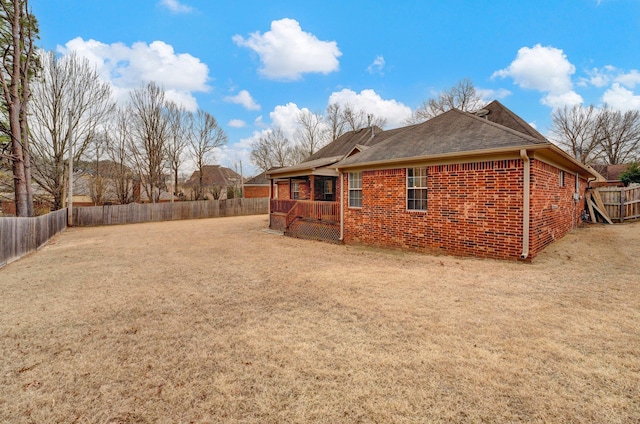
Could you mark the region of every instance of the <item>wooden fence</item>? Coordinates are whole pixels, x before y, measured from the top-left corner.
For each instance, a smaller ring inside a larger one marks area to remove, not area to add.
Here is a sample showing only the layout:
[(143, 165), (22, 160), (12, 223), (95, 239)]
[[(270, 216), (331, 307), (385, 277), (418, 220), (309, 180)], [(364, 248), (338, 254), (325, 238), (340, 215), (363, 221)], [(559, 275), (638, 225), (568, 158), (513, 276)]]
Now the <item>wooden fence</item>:
[(111, 225), (150, 222), (194, 219), (233, 216), (264, 214), (268, 214), (269, 198), (239, 198), (238, 199), (216, 200), (183, 202), (148, 204), (108, 205), (103, 206), (79, 207), (73, 209), (73, 226), (88, 226)]
[(602, 200), (607, 213), (612, 221), (617, 222), (622, 222), (626, 220), (636, 219), (640, 218), (640, 186), (632, 187), (600, 187), (597, 190)]
[(37, 217), (0, 217), (0, 267), (21, 257), (28, 253), (36, 250), (42, 246), (53, 236), (66, 228), (67, 224), (67, 210), (66, 208)]

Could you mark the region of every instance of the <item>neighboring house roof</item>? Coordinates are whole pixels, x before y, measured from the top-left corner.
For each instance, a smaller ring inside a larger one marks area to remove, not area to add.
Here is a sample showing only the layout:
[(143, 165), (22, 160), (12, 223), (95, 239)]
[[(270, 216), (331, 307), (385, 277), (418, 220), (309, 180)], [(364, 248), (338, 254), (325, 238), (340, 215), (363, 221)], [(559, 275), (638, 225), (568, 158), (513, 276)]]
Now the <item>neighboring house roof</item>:
[[(212, 186), (216, 185), (225, 187), (237, 183), (241, 182), (241, 176), (231, 169), (217, 165), (205, 165), (203, 168), (203, 185), (208, 186)], [(190, 178), (184, 185), (188, 187), (199, 185), (200, 171), (194, 171)]]
[(620, 181), (620, 176), (627, 168), (627, 164), (606, 165), (600, 164), (595, 164), (591, 166), (596, 170), (596, 171), (602, 175), (605, 180), (610, 181)]
[(270, 183), (268, 178), (266, 176), (268, 171), (266, 171), (262, 173), (245, 181), (244, 184), (246, 186), (269, 186)]

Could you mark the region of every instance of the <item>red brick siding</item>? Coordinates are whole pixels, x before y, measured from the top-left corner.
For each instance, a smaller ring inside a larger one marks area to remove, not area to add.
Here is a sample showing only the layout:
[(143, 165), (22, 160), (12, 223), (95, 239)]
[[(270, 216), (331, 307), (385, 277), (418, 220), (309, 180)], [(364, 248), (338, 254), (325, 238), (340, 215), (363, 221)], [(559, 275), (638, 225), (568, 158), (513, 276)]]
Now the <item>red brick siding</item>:
[(269, 197), (269, 186), (245, 186), (243, 194), (245, 198), (256, 198)]
[(278, 199), (289, 200), (290, 198), (290, 192), (289, 183), (287, 182), (278, 182), (277, 185), (277, 197)]
[(580, 179), (579, 193), (581, 197), (580, 201), (576, 203), (573, 199), (575, 188), (576, 175), (569, 172), (564, 172), (564, 186), (560, 188), (559, 179), (560, 169), (538, 160), (532, 160), (531, 184), (530, 253), (532, 258), (541, 251), (547, 245), (560, 238), (581, 223), (581, 215), (584, 208), (584, 196), (587, 184), (586, 180)]
[[(283, 200), (292, 199), (291, 194), (290, 185), (288, 181), (278, 182), (278, 199), (285, 199)], [(298, 180), (299, 186), (299, 195), (298, 200), (310, 200), (310, 185), (309, 181)], [(293, 182), (297, 182), (294, 179)]]
[[(349, 208), (347, 191), (344, 199), (345, 221), (345, 242), (418, 250), (439, 250), (454, 255), (486, 257), (504, 259), (519, 259), (522, 252), (523, 163), (520, 159), (462, 164), (428, 166), (428, 204), (426, 212), (406, 211), (406, 168), (362, 172), (363, 208)], [(585, 200), (574, 203), (575, 175), (565, 171), (563, 188), (559, 186), (559, 169), (537, 160), (531, 159), (531, 190), (529, 259), (535, 257), (545, 246), (564, 235), (579, 223)], [(587, 181), (580, 178), (580, 195), (584, 197)], [(342, 178), (347, 188), (348, 173)]]
[(363, 207), (359, 209), (349, 208), (345, 195), (345, 242), (422, 250), (440, 250), (455, 255), (518, 259), (522, 249), (522, 160), (504, 160), (463, 164), (428, 166), (428, 204), (426, 212), (406, 211), (406, 168), (362, 172), (363, 188)]

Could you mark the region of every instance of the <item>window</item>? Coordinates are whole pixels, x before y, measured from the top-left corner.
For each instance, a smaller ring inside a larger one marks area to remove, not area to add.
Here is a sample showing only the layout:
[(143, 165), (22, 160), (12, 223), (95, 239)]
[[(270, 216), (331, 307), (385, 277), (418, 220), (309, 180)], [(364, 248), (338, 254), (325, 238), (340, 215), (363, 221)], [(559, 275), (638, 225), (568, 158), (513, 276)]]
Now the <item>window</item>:
[(421, 167), (417, 168), (407, 168), (407, 210), (427, 211), (427, 171), (426, 167)]
[(335, 201), (336, 195), (336, 187), (337, 177), (317, 176), (314, 179), (314, 200), (319, 201)]
[(291, 196), (292, 199), (299, 199), (299, 182), (292, 182), (291, 191), (292, 191)]
[(362, 172), (350, 172), (348, 175), (349, 191), (349, 207), (360, 208), (362, 207)]
[(565, 172), (561, 170), (560, 172), (559, 170), (559, 187), (564, 187), (565, 185)]

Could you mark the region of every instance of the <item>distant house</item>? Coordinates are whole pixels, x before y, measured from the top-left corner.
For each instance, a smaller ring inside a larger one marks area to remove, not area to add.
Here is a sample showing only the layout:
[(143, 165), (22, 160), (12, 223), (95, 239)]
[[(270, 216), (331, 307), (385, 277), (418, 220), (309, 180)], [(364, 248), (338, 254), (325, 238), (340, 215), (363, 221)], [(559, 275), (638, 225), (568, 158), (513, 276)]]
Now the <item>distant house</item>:
[(628, 166), (627, 164), (617, 164), (613, 165), (601, 164), (595, 164), (591, 166), (602, 176), (604, 180), (595, 186), (622, 186), (624, 185), (620, 179), (620, 175), (625, 172)]
[(300, 164), (271, 171), (268, 175), (272, 182), (269, 226), (292, 236), (387, 247), (504, 259), (532, 259), (549, 244), (580, 224), (584, 203), (583, 198), (588, 182), (598, 176), (596, 172), (573, 159), (499, 102), (494, 101), (475, 114), (451, 110), (423, 123), (387, 131), (372, 128), (348, 132)]
[(199, 197), (204, 197), (208, 199), (224, 199), (231, 196), (235, 196), (240, 191), (242, 179), (241, 175), (230, 169), (219, 165), (205, 165), (203, 168), (203, 193), (199, 193), (200, 187), (200, 171), (194, 171), (190, 178), (184, 183), (185, 191), (185, 198), (193, 200)]
[(267, 177), (267, 171), (260, 174), (245, 181), (243, 185), (243, 197), (248, 198), (260, 198), (269, 197), (270, 181)]

